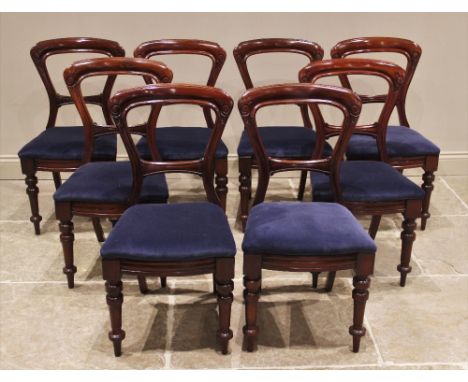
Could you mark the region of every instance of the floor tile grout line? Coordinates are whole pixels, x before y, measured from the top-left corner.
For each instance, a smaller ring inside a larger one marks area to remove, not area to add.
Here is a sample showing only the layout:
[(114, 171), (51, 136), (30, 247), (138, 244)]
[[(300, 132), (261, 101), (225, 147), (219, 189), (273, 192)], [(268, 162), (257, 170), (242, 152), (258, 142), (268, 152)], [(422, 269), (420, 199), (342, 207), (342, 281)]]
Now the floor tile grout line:
[(445, 185), (454, 195), (462, 204), (468, 211), (468, 205), (456, 192), (447, 182), (442, 176), (441, 179), (441, 180)]

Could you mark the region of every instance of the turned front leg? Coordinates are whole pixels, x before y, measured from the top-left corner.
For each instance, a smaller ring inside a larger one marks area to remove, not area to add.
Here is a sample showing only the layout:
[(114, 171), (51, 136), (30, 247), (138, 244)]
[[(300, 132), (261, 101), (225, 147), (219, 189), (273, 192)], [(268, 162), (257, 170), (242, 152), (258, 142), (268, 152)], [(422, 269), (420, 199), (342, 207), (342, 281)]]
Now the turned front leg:
[(216, 270), (214, 274), (216, 291), (219, 311), (219, 327), (217, 331), (217, 338), (221, 346), (221, 350), (222, 354), (227, 354), (229, 341), (233, 337), (233, 333), (230, 328), (231, 310), (233, 299), (233, 291), (234, 285), (233, 281), (234, 273), (234, 258), (227, 258), (223, 259), (217, 259)]
[(60, 240), (62, 244), (65, 265), (63, 271), (67, 278), (68, 285), (69, 289), (74, 288), (74, 274), (76, 273), (77, 269), (74, 263), (74, 251), (73, 247), (74, 241), (74, 232), (73, 234), (74, 227), (73, 223), (70, 218), (70, 220), (61, 220), (59, 224), (60, 233)]
[(252, 352), (255, 348), (258, 333), (259, 329), (257, 325), (257, 321), (258, 301), (260, 296), (261, 284), (261, 256), (257, 255), (250, 255), (244, 254), (244, 290), (243, 294), (245, 305), (245, 319), (246, 323), (243, 329), (244, 339), (245, 339), (247, 351)]
[(242, 230), (245, 231), (249, 210), (249, 203), (251, 195), (251, 173), (252, 159), (249, 157), (239, 157), (239, 179), (240, 187), (239, 185), (240, 199), (240, 215), (242, 227)]
[(227, 176), (228, 168), (227, 158), (216, 159), (215, 172), (215, 183), (216, 185), (215, 190), (220, 200), (222, 209), (226, 212), (226, 206), (228, 189), (227, 186), (228, 180)]
[(421, 230), (425, 230), (427, 223), (427, 221), (431, 215), (429, 212), (429, 207), (430, 203), (431, 195), (433, 191), (434, 187), (433, 183), (435, 179), (434, 172), (432, 171), (425, 171), (422, 178), (423, 182), (422, 186), (421, 186), (425, 193), (422, 206), (421, 225)]

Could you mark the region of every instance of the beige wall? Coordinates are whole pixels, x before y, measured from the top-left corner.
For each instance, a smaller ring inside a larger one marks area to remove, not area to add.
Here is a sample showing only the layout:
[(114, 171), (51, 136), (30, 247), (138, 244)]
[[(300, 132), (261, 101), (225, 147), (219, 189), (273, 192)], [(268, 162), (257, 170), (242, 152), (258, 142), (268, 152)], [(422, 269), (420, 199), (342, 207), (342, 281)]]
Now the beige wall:
[[(228, 52), (228, 58), (217, 84), (236, 99), (242, 94), (243, 86), (232, 55), (232, 49), (240, 41), (262, 37), (297, 37), (315, 41), (322, 45), (327, 55), (330, 49), (336, 42), (349, 37), (377, 35), (399, 36), (414, 40), (422, 46), (423, 54), (407, 99), (408, 115), (412, 126), (439, 145), (446, 158), (468, 158), (468, 14), (342, 14), (338, 13), (244, 14), (237, 13), (225, 14), (207, 13), (191, 14), (155, 13), (139, 14), (0, 14), (0, 161), (14, 161), (19, 148), (43, 129), (47, 118), (48, 107), (46, 94), (29, 56), (29, 49), (39, 40), (68, 36), (93, 36), (118, 40), (130, 56), (139, 42), (162, 38), (194, 38), (216, 41)], [(252, 61), (254, 71), (262, 79), (257, 83), (296, 81), (296, 71), (306, 62), (300, 57), (288, 60), (281, 55), (276, 64), (269, 57)], [(192, 81), (201, 82), (205, 81), (204, 61), (193, 59), (186, 62), (178, 59), (167, 59), (167, 64), (174, 68), (175, 81)], [(226, 130), (224, 139), (233, 155), (242, 130), (241, 120), (235, 108)], [(168, 111), (164, 117), (165, 123), (190, 122), (193, 118), (201, 123), (201, 115)], [(264, 115), (265, 123), (285, 122), (297, 120), (295, 113), (283, 110)], [(70, 124), (80, 121), (71, 108), (59, 117), (59, 122)], [(60, 81), (63, 62), (55, 59), (52, 70)], [(136, 84), (127, 79), (118, 83), (123, 87)]]

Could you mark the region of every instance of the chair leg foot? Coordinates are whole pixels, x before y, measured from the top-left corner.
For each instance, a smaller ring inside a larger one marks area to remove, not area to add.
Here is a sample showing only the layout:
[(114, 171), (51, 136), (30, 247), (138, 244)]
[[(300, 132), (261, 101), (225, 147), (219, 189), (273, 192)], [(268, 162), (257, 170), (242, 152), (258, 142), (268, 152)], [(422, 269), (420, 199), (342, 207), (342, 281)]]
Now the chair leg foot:
[(332, 271), (328, 273), (327, 277), (325, 290), (328, 292), (329, 292), (332, 290), (334, 283), (336, 275), (336, 271)]
[(370, 283), (369, 277), (362, 275), (358, 275), (353, 278), (353, 284), (354, 288), (352, 294), (354, 304), (353, 325), (349, 328), (349, 332), (353, 337), (353, 352), (359, 352), (360, 344), (361, 337), (365, 335), (366, 331), (365, 327), (363, 325), (365, 306), (368, 299), (369, 294), (368, 290)]
[(239, 179), (240, 187), (239, 185), (240, 199), (240, 217), (242, 226), (242, 230), (244, 233), (246, 225), (249, 211), (249, 203), (251, 195), (251, 171), (252, 159), (249, 157), (239, 157)]
[(415, 233), (416, 223), (414, 218), (405, 217), (402, 226), (403, 230), (401, 234), (402, 246), (400, 263), (397, 267), (397, 269), (400, 273), (400, 286), (404, 287), (406, 283), (407, 274), (411, 272), (412, 268), (410, 265), (411, 256), (413, 243), (415, 239), (416, 235)]
[(243, 294), (245, 307), (245, 317), (246, 323), (243, 328), (243, 332), (246, 345), (246, 350), (251, 353), (255, 350), (257, 339), (259, 329), (257, 325), (258, 301), (260, 296), (261, 286), (261, 256), (257, 255), (252, 255), (244, 254), (244, 290)]
[(38, 180), (36, 176), (35, 177), (35, 172), (31, 172), (26, 175), (25, 182), (27, 186), (26, 191), (29, 198), (31, 213), (30, 221), (33, 223), (34, 229), (36, 235), (40, 235), (40, 223), (43, 217), (39, 214), (39, 210), (38, 197), (39, 189), (37, 186)]
[(74, 226), (72, 220), (61, 220), (59, 224), (60, 236), (60, 240), (62, 244), (65, 266), (63, 267), (63, 271), (67, 278), (68, 288), (74, 288), (74, 274), (76, 273), (77, 269), (74, 263), (74, 256), (73, 249), (74, 235), (73, 230)]
[(308, 172), (304, 170), (305, 171), (301, 171), (301, 174), (299, 186), (297, 199), (302, 201), (304, 196), (305, 189), (307, 178), (307, 176)]
[(106, 298), (109, 309), (111, 324), (111, 330), (108, 335), (109, 339), (113, 344), (114, 351), (114, 355), (118, 358), (121, 354), (121, 343), (125, 337), (125, 333), (122, 329), (122, 309), (123, 299), (122, 288), (122, 284), (121, 280), (107, 280), (105, 285), (107, 293)]
[(139, 289), (141, 294), (147, 294), (149, 290), (148, 287), (146, 277), (143, 275), (138, 275), (137, 277)]
[(102, 243), (103, 242), (105, 241), (105, 237), (104, 234), (100, 221), (100, 219), (96, 217), (93, 217), (92, 220), (94, 232), (95, 232), (97, 240)]
[(421, 186), (425, 193), (424, 199), (423, 200), (421, 220), (421, 230), (426, 230), (427, 221), (430, 217), (429, 208), (431, 195), (434, 188), (433, 183), (435, 179), (434, 172), (432, 171), (425, 171), (423, 175), (423, 182), (422, 186)]

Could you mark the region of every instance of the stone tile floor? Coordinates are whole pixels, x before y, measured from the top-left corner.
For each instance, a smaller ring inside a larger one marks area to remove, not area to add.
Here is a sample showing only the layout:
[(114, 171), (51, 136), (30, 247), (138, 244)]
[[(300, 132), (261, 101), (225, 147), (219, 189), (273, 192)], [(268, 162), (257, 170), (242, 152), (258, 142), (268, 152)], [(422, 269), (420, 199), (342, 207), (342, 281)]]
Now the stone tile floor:
[[(468, 369), (468, 176), (437, 176), (432, 201), (431, 216), (426, 232), (418, 231), (412, 258), (413, 270), (404, 289), (398, 286), (399, 275), (395, 268), (399, 260), (400, 242), (399, 238), (400, 216), (385, 216), (377, 237), (378, 252), (365, 319), (368, 334), (363, 338), (360, 354), (352, 353), (348, 327), (352, 321), (351, 272), (339, 273), (332, 293), (310, 289), (310, 274), (265, 271), (258, 321), (261, 329), (257, 353), (247, 353), (242, 350), (243, 307), (242, 302), (242, 254), (240, 250), (236, 259), (235, 300), (233, 306), (231, 326), (234, 332), (229, 355), (223, 356), (218, 352), (215, 337), (217, 319), (216, 302), (212, 294), (210, 275), (168, 279), (168, 288), (160, 290), (157, 278), (149, 281), (155, 292), (144, 296), (140, 294), (135, 279), (125, 279), (124, 286), (123, 324), (127, 334), (121, 358), (114, 358), (111, 344), (107, 338), (109, 322), (100, 267), (99, 252), (100, 245), (95, 239), (90, 220), (75, 218), (76, 289), (68, 291), (62, 270), (62, 252), (52, 203), (53, 183), (49, 180), (40, 181), (40, 207), (43, 218), (41, 236), (35, 236), (29, 218), (29, 207), (23, 180), (0, 180), (0, 369), (171, 369), (194, 368), (395, 369)], [(198, 199), (202, 192), (201, 183), (190, 176), (168, 178), (172, 202)], [(237, 173), (233, 167), (229, 184), (228, 215), (239, 249), (243, 237), (237, 218), (239, 201)], [(294, 200), (299, 179), (274, 177), (270, 187), (268, 200)], [(104, 221), (105, 232), (109, 232), (111, 225)], [(360, 219), (365, 227), (370, 219)], [(419, 177), (413, 177), (414, 182), (420, 183)]]

